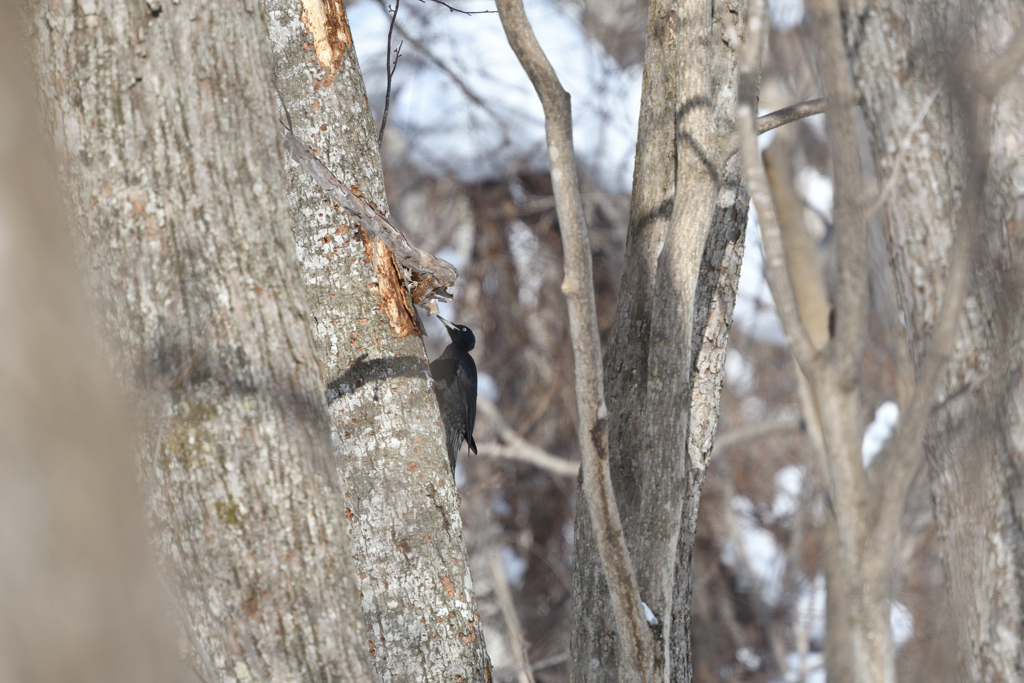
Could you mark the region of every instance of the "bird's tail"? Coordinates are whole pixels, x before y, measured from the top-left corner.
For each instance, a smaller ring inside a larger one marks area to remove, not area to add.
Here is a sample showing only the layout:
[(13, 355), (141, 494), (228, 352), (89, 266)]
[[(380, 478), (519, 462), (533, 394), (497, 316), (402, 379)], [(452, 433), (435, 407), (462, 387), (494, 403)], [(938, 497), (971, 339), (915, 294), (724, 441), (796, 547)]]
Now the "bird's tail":
[(468, 446), (470, 451), (474, 454), (478, 454), (477, 447), (474, 439), (472, 435), (468, 435)]

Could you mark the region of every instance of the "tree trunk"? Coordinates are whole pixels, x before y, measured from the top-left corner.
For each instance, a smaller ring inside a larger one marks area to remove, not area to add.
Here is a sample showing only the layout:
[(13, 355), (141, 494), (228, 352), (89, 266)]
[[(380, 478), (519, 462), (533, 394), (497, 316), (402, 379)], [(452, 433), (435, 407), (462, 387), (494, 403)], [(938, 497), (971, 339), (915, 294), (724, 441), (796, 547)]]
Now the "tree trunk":
[(122, 376), (152, 419), (141, 461), (158, 552), (179, 598), (194, 665), (205, 680), (368, 681), (372, 674), (336, 474), (330, 463), (329, 423), (292, 237), (286, 197), (285, 161), (276, 142), (276, 112), (264, 22), (256, 9), (226, 0), (151, 2), (33, 2), (36, 56), (46, 106), (63, 161), (68, 198), (78, 216), (82, 251), (105, 317), (105, 327)]
[[(1021, 272), (1020, 242), (1024, 167), (1017, 161), (1024, 127), (1024, 90), (1018, 77), (1003, 88), (992, 109), (987, 183), (983, 198), (975, 265), (959, 327), (959, 337), (929, 424), (925, 445), (939, 539), (966, 680), (1017, 681), (1024, 673), (1024, 512), (1021, 507), (1024, 389), (1021, 383)], [(856, 51), (855, 69), (878, 168), (883, 177), (893, 172), (897, 145), (934, 90), (942, 88), (908, 153), (885, 214), (897, 288), (914, 360), (918, 371), (943, 297), (949, 250), (961, 216), (967, 157), (963, 112), (968, 94), (959, 81), (973, 76), (964, 69), (983, 68), (1004, 50), (1013, 33), (1024, 25), (1024, 10), (1018, 2), (999, 0), (978, 7), (971, 3), (904, 0), (865, 10), (860, 2), (852, 3), (849, 41)]]
[[(370, 243), (352, 215), (328, 201), (303, 169), (291, 163), (288, 188), (294, 234), (328, 394), (328, 409), (335, 436), (335, 461), (341, 473), (365, 619), (371, 640), (369, 649), (383, 680), (482, 681), (490, 679), (489, 663), (480, 626), (459, 513), (459, 496), (449, 469), (436, 399), (428, 384), (427, 363), (420, 324), (393, 256), (381, 242)], [(386, 213), (387, 209), (376, 131), (341, 0), (261, 0), (268, 22), (276, 81), (295, 133), (336, 176)]]
[[(651, 3), (637, 157), (625, 267), (616, 317), (605, 360), (606, 396), (610, 417), (609, 450), (613, 482), (642, 597), (660, 622), (655, 628), (662, 680), (687, 681), (691, 678), (689, 625), (692, 548), (699, 496), (716, 429), (724, 359), (739, 272), (747, 213), (747, 198), (738, 181), (738, 160), (724, 164), (734, 126), (736, 61), (711, 2)], [(617, 673), (614, 623), (600, 561), (590, 539), (593, 532), (582, 493), (577, 505), (573, 598), (572, 673), (576, 681), (614, 681)], [(745, 2), (729, 3), (735, 23), (742, 24)]]

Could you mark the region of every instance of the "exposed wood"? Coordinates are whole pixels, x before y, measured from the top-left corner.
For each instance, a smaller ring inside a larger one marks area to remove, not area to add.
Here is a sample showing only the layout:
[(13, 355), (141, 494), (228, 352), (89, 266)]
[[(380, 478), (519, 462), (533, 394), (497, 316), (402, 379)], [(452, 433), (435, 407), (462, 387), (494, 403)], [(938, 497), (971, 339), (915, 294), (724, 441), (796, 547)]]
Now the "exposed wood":
[[(463, 537), (459, 496), (449, 467), (436, 397), (429, 386), (426, 354), (409, 300), (431, 292), (408, 293), (399, 285), (390, 247), (400, 266), (410, 268), (410, 280), (433, 287), (456, 276), (452, 266), (410, 246), (390, 221), (375, 127), (341, 0), (264, 0), (276, 84), (296, 138), (321, 164), (289, 164), (287, 193), (305, 293), (312, 316), (312, 330), (327, 387), (329, 416), (334, 434), (333, 461), (340, 473), (369, 642), (366, 646), (383, 680), (449, 683), (457, 678), (474, 683), (489, 681), (491, 674)], [(314, 39), (321, 34), (339, 37), (328, 59), (321, 59)], [(322, 27), (311, 26), (323, 4)], [(370, 233), (369, 245), (358, 225)]]

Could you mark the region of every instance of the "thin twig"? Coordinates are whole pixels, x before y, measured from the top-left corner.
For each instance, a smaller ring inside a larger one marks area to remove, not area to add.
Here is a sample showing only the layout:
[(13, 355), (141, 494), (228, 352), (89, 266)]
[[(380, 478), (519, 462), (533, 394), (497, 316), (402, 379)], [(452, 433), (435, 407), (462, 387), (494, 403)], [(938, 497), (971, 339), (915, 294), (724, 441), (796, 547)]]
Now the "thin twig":
[(594, 527), (594, 536), (609, 589), (617, 636), (620, 680), (645, 681), (655, 674), (655, 646), (653, 634), (643, 614), (638, 582), (625, 541), (608, 464), (608, 410), (604, 400), (601, 348), (595, 307), (591, 252), (580, 193), (573, 144), (571, 111), (569, 97), (540, 46), (526, 16), (522, 0), (497, 0), (497, 8), (509, 43), (536, 90), (544, 110), (547, 151), (564, 254), (564, 280), (562, 286), (568, 305), (574, 360), (579, 439), (583, 474), (581, 486)]
[(399, 264), (409, 271), (411, 293), (414, 303), (427, 307), (432, 313), (437, 311), (435, 299), (449, 300), (451, 296), (446, 289), (453, 286), (459, 273), (449, 262), (412, 246), (401, 231), (387, 218), (381, 214), (364, 199), (345, 186), (316, 157), (311, 149), (303, 143), (282, 123), (278, 126), (283, 143), (295, 162), (304, 169), (332, 200), (353, 214), (371, 238), (378, 239), (391, 250)]
[(397, 69), (402, 42), (395, 51), (395, 59), (393, 67), (391, 62), (392, 44), (392, 37), (396, 22), (400, 5), (400, 0), (396, 0), (389, 28), (387, 40), (386, 71), (386, 76), (387, 82), (385, 99), (380, 127), (378, 137), (378, 149), (382, 148), (383, 140), (389, 109), (393, 75)]
[[(447, 8), (451, 12), (466, 15), (472, 15), (496, 13), (496, 10), (485, 10), (469, 11), (454, 7), (450, 5), (442, 0), (430, 0)], [(425, 2), (425, 0), (420, 0), (420, 2)]]
[(737, 127), (739, 131), (741, 156), (747, 188), (756, 209), (761, 229), (767, 279), (769, 283), (779, 318), (795, 359), (806, 377), (812, 376), (814, 362), (818, 354), (799, 315), (794, 292), (787, 268), (782, 238), (763, 162), (757, 143), (757, 123), (755, 119), (761, 48), (767, 25), (764, 0), (752, 0), (748, 9), (747, 41), (739, 53), (739, 84), (737, 110)]
[[(468, 99), (483, 110), (498, 124), (502, 124), (504, 120), (487, 102), (469, 88), (458, 72), (450, 67), (445, 62), (435, 55), (433, 51), (427, 43), (415, 37), (400, 24), (394, 23), (400, 35), (404, 37), (403, 42), (408, 41), (423, 58), (446, 74), (451, 81), (459, 88)], [(386, 0), (376, 0), (383, 10), (387, 11)]]

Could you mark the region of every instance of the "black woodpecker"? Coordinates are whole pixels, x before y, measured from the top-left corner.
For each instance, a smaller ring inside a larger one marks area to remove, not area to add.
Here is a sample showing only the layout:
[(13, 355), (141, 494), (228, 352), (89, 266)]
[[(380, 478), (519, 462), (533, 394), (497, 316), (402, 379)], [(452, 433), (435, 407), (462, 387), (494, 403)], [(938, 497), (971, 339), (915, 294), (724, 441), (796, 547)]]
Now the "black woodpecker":
[(469, 449), (475, 454), (477, 449), (473, 436), (476, 413), (477, 387), (477, 372), (475, 363), (469, 352), (475, 345), (475, 335), (467, 326), (455, 324), (438, 316), (447, 329), (451, 342), (437, 359), (430, 364), (430, 372), (441, 413), (450, 465), (453, 473), (459, 451), (464, 440), (468, 443)]

